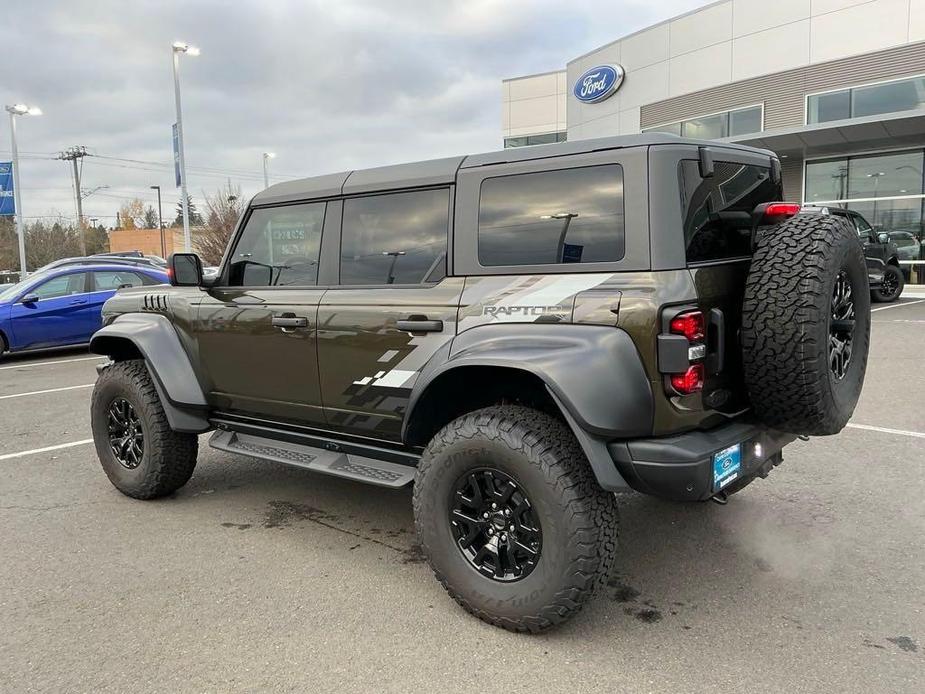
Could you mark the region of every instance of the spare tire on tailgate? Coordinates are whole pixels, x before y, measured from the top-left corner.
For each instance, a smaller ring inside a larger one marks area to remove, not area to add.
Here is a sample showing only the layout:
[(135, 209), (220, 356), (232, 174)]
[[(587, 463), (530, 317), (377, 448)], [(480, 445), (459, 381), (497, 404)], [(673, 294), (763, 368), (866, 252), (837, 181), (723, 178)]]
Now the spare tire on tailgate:
[(800, 214), (761, 233), (747, 280), (744, 298), (741, 335), (745, 381), (754, 411), (766, 425), (795, 434), (826, 435), (838, 433), (850, 419), (861, 392), (867, 364), (870, 324), (870, 290), (864, 254), (855, 232), (840, 217), (818, 214)]

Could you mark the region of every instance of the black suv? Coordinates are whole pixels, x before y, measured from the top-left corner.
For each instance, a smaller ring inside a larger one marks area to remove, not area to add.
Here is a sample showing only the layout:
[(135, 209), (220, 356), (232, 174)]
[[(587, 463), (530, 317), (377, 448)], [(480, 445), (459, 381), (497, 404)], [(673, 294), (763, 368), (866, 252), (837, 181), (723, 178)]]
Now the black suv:
[(838, 215), (800, 214), (800, 205), (782, 203), (780, 164), (773, 153), (752, 148), (649, 134), (531, 147), (316, 177), (272, 186), (252, 199), (232, 238), (217, 277), (206, 280), (196, 255), (178, 254), (169, 259), (173, 287), (122, 290), (104, 306), (104, 326), (93, 338), (91, 349), (113, 359), (100, 370), (91, 405), (93, 433), (102, 467), (116, 488), (131, 497), (149, 499), (173, 493), (193, 475), (200, 433), (212, 431), (212, 447), (390, 488), (414, 483), (413, 503), (418, 540), (438, 579), (465, 610), (510, 630), (540, 631), (573, 615), (607, 576), (617, 552), (617, 491), (633, 490), (677, 501), (725, 500), (782, 462), (781, 449), (798, 435), (835, 434), (845, 425), (858, 399), (868, 358), (870, 297), (864, 257), (856, 232)]
[(856, 231), (863, 246), (867, 264), (872, 297), (874, 301), (887, 303), (897, 300), (902, 293), (905, 280), (899, 262), (899, 248), (887, 232), (876, 232), (866, 219), (859, 213), (841, 208), (807, 205), (803, 210), (808, 213), (832, 214), (844, 217)]

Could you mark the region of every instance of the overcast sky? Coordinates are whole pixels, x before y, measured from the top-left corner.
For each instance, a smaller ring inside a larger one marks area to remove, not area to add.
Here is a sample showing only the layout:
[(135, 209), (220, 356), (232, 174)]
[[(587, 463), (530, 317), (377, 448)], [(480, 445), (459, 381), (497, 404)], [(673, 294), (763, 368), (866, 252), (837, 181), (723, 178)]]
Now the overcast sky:
[[(274, 181), (341, 170), (497, 149), (502, 145), (500, 109), (501, 78), (565, 68), (567, 60), (631, 32), (705, 4), (707, 0), (460, 0), (356, 1), (352, 0), (6, 0), (0, 13), (0, 38), (5, 64), (0, 71), (1, 104), (24, 102), (41, 106), (45, 115), (18, 119), (24, 213), (27, 218), (57, 214), (73, 218), (74, 203), (67, 163), (47, 158), (72, 145), (83, 145), (101, 158), (84, 158), (82, 188), (108, 186), (85, 199), (84, 213), (110, 225), (120, 204), (133, 197), (155, 201), (150, 185), (163, 186), (165, 217), (171, 218), (178, 196), (172, 176), (171, 125), (175, 119), (170, 46), (178, 38), (201, 47), (201, 56), (180, 59), (189, 189), (202, 210), (203, 192), (211, 192), (230, 177), (249, 196), (262, 187), (262, 151), (278, 153), (270, 168)], [(10, 158), (8, 120), (0, 121), (0, 160)], [(163, 166), (115, 161), (102, 156), (159, 163)]]

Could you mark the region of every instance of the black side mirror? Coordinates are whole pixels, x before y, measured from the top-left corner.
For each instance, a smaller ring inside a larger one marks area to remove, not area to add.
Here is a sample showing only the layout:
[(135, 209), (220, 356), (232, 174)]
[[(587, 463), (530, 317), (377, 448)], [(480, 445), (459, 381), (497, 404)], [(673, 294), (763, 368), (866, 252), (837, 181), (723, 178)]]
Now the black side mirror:
[(877, 233), (877, 241), (882, 244), (885, 244), (890, 242), (889, 234), (884, 232)]
[(201, 286), (203, 281), (203, 272), (201, 260), (195, 253), (175, 253), (170, 256), (168, 260), (168, 268), (167, 272), (172, 286)]
[(20, 299), (20, 303), (25, 304), (34, 304), (39, 301), (39, 297), (36, 295), (26, 295)]

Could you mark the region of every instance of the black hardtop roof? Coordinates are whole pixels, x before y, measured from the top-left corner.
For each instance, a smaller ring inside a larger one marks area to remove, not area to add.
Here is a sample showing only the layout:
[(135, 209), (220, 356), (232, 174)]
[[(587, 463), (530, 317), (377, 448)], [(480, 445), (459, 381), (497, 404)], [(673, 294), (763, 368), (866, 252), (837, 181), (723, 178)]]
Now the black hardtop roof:
[(644, 133), (640, 134), (589, 139), (550, 144), (511, 148), (485, 153), (407, 163), (321, 175), (275, 184), (260, 192), (252, 200), (252, 205), (263, 205), (373, 192), (404, 189), (453, 183), (459, 169), (553, 157), (581, 154), (604, 150), (655, 145), (688, 145), (756, 152), (775, 157), (772, 152), (737, 144), (684, 138), (664, 133)]

